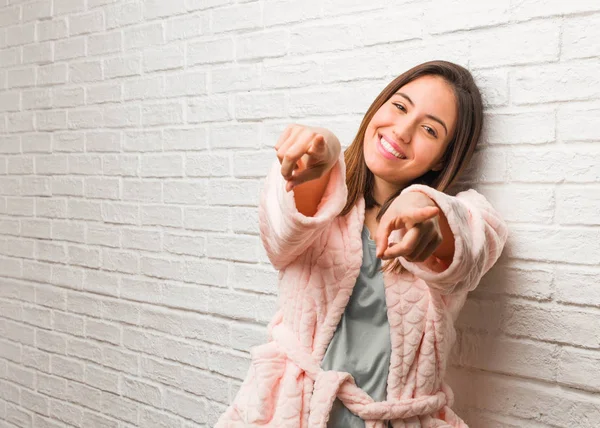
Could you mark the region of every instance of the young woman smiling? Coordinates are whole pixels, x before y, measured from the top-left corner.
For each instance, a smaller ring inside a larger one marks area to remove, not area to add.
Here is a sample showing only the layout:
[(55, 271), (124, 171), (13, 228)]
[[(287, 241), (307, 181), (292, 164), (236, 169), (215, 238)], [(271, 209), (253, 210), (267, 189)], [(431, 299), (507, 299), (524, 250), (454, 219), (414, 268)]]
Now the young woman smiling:
[(375, 99), (365, 115), (352, 144), (342, 153), (338, 139), (327, 129), (297, 125), (288, 126), (275, 146), (277, 158), (267, 177), (259, 208), (260, 234), (271, 263), (279, 272), (279, 309), (268, 327), (269, 342), (252, 349), (250, 370), (231, 406), (221, 417), (216, 427), (395, 427), (467, 427), (452, 410), (453, 393), (444, 380), (447, 359), (455, 337), (454, 322), (467, 296), (498, 258), (508, 237), (505, 223), (482, 195), (471, 189), (453, 196), (445, 193), (469, 163), (481, 132), (483, 117), (481, 95), (469, 71), (458, 65), (443, 61), (433, 61), (414, 67), (393, 80)]

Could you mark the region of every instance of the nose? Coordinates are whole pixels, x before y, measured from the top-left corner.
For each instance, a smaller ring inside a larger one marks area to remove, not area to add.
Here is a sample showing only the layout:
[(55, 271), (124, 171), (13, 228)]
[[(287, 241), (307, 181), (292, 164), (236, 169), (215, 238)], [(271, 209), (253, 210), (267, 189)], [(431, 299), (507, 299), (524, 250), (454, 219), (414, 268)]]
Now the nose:
[(393, 127), (392, 131), (397, 141), (407, 144), (411, 141), (413, 130), (411, 124), (407, 123), (403, 123), (401, 124), (397, 124)]

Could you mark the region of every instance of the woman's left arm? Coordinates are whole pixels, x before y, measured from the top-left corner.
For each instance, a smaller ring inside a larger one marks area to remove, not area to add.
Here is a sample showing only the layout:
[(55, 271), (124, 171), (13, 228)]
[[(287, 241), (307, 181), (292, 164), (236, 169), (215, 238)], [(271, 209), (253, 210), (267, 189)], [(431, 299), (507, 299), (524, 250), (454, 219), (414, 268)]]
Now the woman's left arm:
[(443, 237), (442, 243), (428, 259), (423, 262), (410, 262), (403, 258), (399, 258), (400, 263), (409, 271), (426, 282), (430, 286), (446, 294), (459, 291), (471, 291), (477, 286), (482, 276), (495, 264), (503, 249), (508, 236), (508, 230), (505, 222), (484, 196), (472, 189), (451, 196), (424, 185), (411, 185), (401, 192), (420, 192), (431, 198), (440, 210), (439, 221)]
[(433, 256), (437, 258), (449, 266), (454, 257), (455, 248), (454, 241), (455, 241), (453, 232), (452, 232), (445, 214), (439, 205), (435, 204), (439, 209), (439, 223), (442, 235), (442, 242), (438, 248), (433, 252)]

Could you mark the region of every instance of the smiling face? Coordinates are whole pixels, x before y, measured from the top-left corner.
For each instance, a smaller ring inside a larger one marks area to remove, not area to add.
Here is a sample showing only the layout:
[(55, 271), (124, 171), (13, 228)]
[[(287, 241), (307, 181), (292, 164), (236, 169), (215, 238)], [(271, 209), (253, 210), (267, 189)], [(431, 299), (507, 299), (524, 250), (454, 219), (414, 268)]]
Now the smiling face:
[(414, 180), (431, 170), (440, 170), (442, 166), (440, 160), (453, 136), (457, 117), (457, 105), (454, 93), (450, 85), (441, 77), (428, 75), (416, 79), (403, 86), (377, 110), (368, 125), (365, 132), (363, 148), (366, 165), (375, 177), (375, 185), (379, 193), (385, 188), (387, 193), (407, 186)]

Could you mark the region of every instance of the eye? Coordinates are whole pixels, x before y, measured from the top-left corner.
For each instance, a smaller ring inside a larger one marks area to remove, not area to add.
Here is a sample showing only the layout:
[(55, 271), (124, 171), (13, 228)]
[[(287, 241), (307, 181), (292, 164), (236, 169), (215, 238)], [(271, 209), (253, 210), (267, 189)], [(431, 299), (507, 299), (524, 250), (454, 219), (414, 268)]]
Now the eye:
[(434, 129), (428, 126), (424, 126), (424, 127), (429, 134), (437, 138), (437, 134)]
[(391, 103), (395, 106), (400, 110), (404, 112), (406, 112), (406, 111), (405, 107), (401, 104), (397, 103)]

